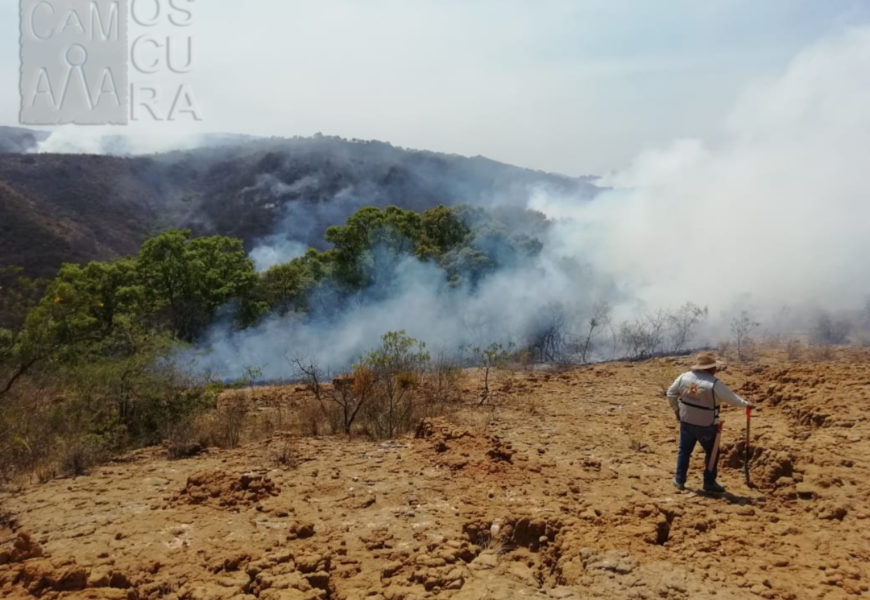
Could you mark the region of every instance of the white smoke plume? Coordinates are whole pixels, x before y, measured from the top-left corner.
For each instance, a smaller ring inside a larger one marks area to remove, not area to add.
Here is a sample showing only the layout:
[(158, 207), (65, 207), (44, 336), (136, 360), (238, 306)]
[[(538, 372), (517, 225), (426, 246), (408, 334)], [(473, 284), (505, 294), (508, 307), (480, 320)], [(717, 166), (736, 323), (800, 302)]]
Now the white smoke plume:
[[(260, 368), (265, 379), (283, 379), (293, 375), (292, 360), (296, 358), (310, 361), (334, 373), (345, 369), (365, 352), (375, 346), (386, 331), (405, 330), (409, 336), (425, 341), (434, 353), (456, 354), (462, 344), (484, 346), (493, 342), (505, 342), (526, 339), (547, 320), (588, 314), (591, 303), (597, 300), (592, 291), (599, 285), (587, 268), (569, 261), (551, 262), (552, 257), (542, 257), (532, 265), (503, 270), (488, 278), (476, 289), (448, 287), (444, 273), (437, 266), (420, 262), (411, 256), (397, 262), (379, 261), (383, 266), (372, 289), (350, 299), (337, 311), (314, 309), (314, 318), (294, 316), (272, 317), (257, 327), (231, 333), (225, 325), (213, 328), (195, 360), (198, 370), (224, 379), (242, 377), (247, 366)], [(580, 324), (565, 322), (566, 328)], [(581, 289), (588, 290), (581, 296), (576, 293)]]
[(603, 182), (611, 187), (592, 201), (540, 191), (530, 193), (529, 207), (553, 220), (541, 254), (532, 265), (499, 271), (476, 288), (449, 289), (440, 270), (408, 258), (382, 277), (376, 299), (361, 297), (338, 312), (306, 320), (272, 317), (259, 327), (235, 333), (224, 327), (213, 328), (203, 346), (211, 349), (197, 357), (198, 369), (225, 377), (239, 377), (247, 366), (260, 366), (266, 379), (292, 376), (289, 359), (303, 356), (326, 368), (344, 369), (364, 351), (376, 345), (383, 332), (400, 329), (438, 349), (453, 351), (463, 342), (484, 345), (492, 341), (520, 340), (553, 314), (561, 316), (567, 331), (581, 332), (593, 306), (604, 299), (614, 306), (619, 319), (632, 319), (646, 311), (673, 308), (688, 300), (710, 308), (711, 325), (701, 343), (723, 334), (734, 311), (748, 307), (770, 327), (809, 328), (808, 315), (821, 308), (842, 312), (865, 306), (870, 288), (864, 257), (870, 256), (870, 182), (864, 170), (870, 151), (870, 29), (862, 27), (822, 41), (798, 54), (779, 78), (755, 84), (742, 95), (716, 141), (680, 140), (665, 149), (644, 151), (626, 171), (610, 174)]
[(742, 95), (715, 144), (697, 140), (681, 140), (664, 149), (642, 153), (628, 170), (608, 176), (603, 183), (613, 188), (588, 205), (578, 205), (569, 199), (537, 195), (531, 206), (560, 221), (565, 253), (588, 257), (651, 306), (671, 304), (687, 298), (723, 311), (739, 299), (770, 310), (785, 306), (818, 305), (841, 310), (862, 304), (870, 292), (870, 282), (862, 258), (870, 255), (870, 182), (864, 170), (870, 150), (870, 29), (864, 27), (818, 43), (795, 57), (782, 77), (753, 86)]

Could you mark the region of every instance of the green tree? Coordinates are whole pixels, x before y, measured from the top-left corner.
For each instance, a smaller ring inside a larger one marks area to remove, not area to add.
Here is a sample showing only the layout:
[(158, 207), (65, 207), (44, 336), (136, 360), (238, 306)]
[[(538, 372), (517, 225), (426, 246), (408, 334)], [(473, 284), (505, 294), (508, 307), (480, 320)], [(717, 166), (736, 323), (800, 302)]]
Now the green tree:
[(468, 241), (471, 231), (462, 221), (454, 210), (442, 205), (428, 210), (421, 215), (416, 248), (417, 256), (424, 259), (430, 258), (439, 260), (450, 250), (460, 246)]
[[(191, 238), (190, 230), (172, 230), (144, 242), (138, 258), (138, 269), (152, 310), (164, 315), (174, 334), (184, 341), (191, 342), (213, 321), (219, 308), (234, 298), (243, 304), (252, 302), (251, 293), (258, 280), (252, 262), (246, 256), (241, 240), (220, 236)], [(249, 309), (243, 320), (250, 320), (258, 309)]]
[(31, 278), (24, 275), (24, 269), (20, 267), (6, 266), (0, 266), (0, 328), (5, 328), (9, 330), (14, 330), (20, 328), (26, 318), (27, 313), (41, 298), (49, 280)]
[(307, 297), (316, 282), (313, 266), (316, 261), (302, 257), (285, 264), (273, 266), (260, 276), (257, 286), (256, 296), (266, 304), (271, 312), (285, 313), (291, 311), (300, 311), (307, 310)]
[(135, 261), (124, 259), (112, 263), (92, 262), (85, 266), (66, 264), (62, 266), (56, 278), (48, 284), (43, 297), (29, 312), (21, 329), (16, 332), (5, 332), (2, 352), (13, 366), (5, 382), (0, 382), (0, 394), (7, 393), (17, 380), (41, 362), (52, 360), (68, 363), (83, 363), (103, 356), (113, 358), (131, 354), (130, 339), (144, 327), (144, 292), (137, 279)]
[(332, 257), (334, 265), (333, 273), (338, 283), (351, 290), (363, 288), (373, 283), (374, 260), (372, 249), (376, 246), (382, 246), (396, 255), (404, 253), (412, 253), (415, 248), (415, 239), (419, 236), (420, 226), (420, 216), (416, 213), (391, 206), (383, 210), (373, 207), (363, 207), (348, 219), (345, 225), (329, 227), (325, 234), (325, 240), (335, 245)]

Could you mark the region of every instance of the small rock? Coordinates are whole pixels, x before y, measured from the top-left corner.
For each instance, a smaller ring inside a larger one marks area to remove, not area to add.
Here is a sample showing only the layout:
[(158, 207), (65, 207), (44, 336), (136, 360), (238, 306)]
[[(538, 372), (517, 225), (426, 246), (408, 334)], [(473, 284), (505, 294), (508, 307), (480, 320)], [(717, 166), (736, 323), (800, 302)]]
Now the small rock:
[(482, 553), (470, 563), (470, 568), (483, 569), (491, 569), (496, 567), (498, 563), (498, 558), (496, 553), (491, 551), (487, 551)]
[(392, 561), (385, 566), (382, 570), (381, 574), (383, 578), (389, 578), (402, 569), (403, 563), (399, 561)]
[(88, 572), (81, 568), (73, 567), (62, 573), (58, 578), (54, 588), (59, 591), (69, 591), (82, 590), (86, 588), (88, 580)]
[(315, 534), (315, 527), (313, 523), (309, 522), (296, 522), (290, 528), (288, 538), (291, 539), (305, 539), (311, 537)]
[(110, 570), (103, 568), (97, 568), (92, 570), (87, 582), (87, 587), (95, 588), (108, 587), (111, 575)]
[(825, 506), (817, 513), (818, 519), (829, 520), (842, 520), (848, 512), (847, 508), (840, 506)]
[(109, 582), (109, 587), (120, 589), (127, 589), (131, 587), (131, 583), (127, 576), (121, 573), (115, 572), (111, 574)]
[(443, 589), (450, 590), (458, 590), (462, 588), (464, 584), (464, 580), (463, 576), (448, 582), (447, 584), (443, 586)]

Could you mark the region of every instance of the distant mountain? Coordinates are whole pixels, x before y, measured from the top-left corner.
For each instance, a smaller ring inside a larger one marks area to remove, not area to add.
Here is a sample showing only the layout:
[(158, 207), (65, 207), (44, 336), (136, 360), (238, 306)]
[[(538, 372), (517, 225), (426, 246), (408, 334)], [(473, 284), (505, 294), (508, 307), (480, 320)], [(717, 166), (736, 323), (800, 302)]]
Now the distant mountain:
[[(232, 140), (230, 144), (145, 156), (126, 157), (91, 155), (28, 154), (14, 153), (0, 154), (0, 265), (20, 265), (33, 275), (50, 276), (62, 262), (110, 259), (134, 252), (145, 238), (169, 227), (189, 227), (199, 234), (223, 234), (242, 238), (249, 249), (266, 236), (281, 237), (320, 248), (325, 227), (341, 223), (361, 206), (397, 206), (418, 211), (439, 204), (499, 205), (524, 208), (531, 190), (538, 188), (588, 199), (598, 191), (592, 178), (573, 178), (510, 166), (481, 157), (472, 158), (398, 148), (386, 143), (317, 136), (312, 138)], [(19, 139), (21, 147), (27, 147), (27, 130), (1, 129), (5, 140)]]

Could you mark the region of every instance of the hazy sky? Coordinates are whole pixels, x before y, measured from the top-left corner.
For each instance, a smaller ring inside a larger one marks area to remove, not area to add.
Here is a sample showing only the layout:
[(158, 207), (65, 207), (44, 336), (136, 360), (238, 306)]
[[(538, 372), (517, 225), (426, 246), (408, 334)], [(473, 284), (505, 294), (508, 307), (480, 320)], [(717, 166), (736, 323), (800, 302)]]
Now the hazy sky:
[[(667, 0), (536, 1), (500, 0), (253, 0), (246, 2), (193, 1), (194, 26), (179, 33), (194, 36), (195, 72), (186, 77), (197, 96), (204, 119), (198, 126), (149, 122), (139, 128), (156, 135), (186, 131), (219, 131), (283, 136), (322, 133), (385, 140), (397, 145), (470, 155), (480, 154), (513, 164), (573, 174), (602, 173), (627, 166), (639, 153), (690, 136), (715, 145), (740, 93), (782, 75), (793, 56), (814, 43), (870, 21), (870, 2), (859, 0)], [(0, 99), (0, 125), (18, 123), (18, 1), (0, 0), (0, 82), (6, 91)], [(86, 135), (88, 130), (75, 129), (66, 135)], [(159, 0), (136, 0), (143, 5)]]

